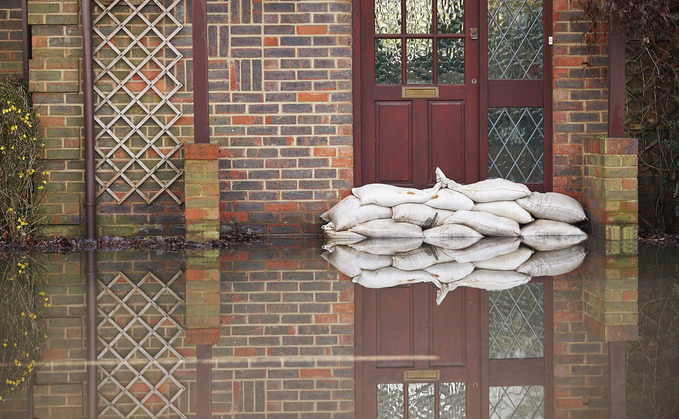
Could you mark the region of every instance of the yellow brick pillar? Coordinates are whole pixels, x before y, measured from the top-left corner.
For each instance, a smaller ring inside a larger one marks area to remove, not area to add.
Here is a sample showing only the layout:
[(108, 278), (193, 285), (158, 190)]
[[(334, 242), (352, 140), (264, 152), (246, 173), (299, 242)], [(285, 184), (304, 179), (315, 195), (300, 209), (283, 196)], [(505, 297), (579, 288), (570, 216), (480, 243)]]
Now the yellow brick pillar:
[(609, 240), (626, 240), (633, 241), (637, 239), (638, 229), (638, 184), (637, 180), (638, 168), (638, 140), (630, 138), (590, 138), (585, 140), (583, 179), (584, 193), (583, 202), (592, 226), (593, 237)]
[(204, 242), (219, 239), (219, 205), (218, 148), (217, 144), (207, 144), (191, 143), (184, 146), (185, 172), (185, 205), (186, 239), (190, 241)]
[(209, 250), (187, 251), (186, 260), (186, 319), (187, 339), (189, 344), (219, 344), (220, 310), (220, 285), (219, 252), (218, 248)]

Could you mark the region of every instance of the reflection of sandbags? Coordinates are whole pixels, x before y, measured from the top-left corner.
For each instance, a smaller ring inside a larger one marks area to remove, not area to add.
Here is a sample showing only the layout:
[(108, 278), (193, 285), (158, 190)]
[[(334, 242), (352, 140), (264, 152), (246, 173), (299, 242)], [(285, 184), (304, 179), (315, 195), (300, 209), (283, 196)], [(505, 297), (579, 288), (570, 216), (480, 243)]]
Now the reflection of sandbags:
[(551, 192), (544, 193), (534, 192), (528, 197), (516, 200), (516, 202), (538, 219), (544, 219), (564, 222), (569, 223), (575, 223), (586, 219), (584, 211), (582, 207), (578, 201), (571, 197), (563, 194)]
[(474, 207), (474, 202), (463, 194), (449, 189), (444, 189), (442, 188), (429, 200), (423, 204), (437, 209), (452, 210), (472, 210)]
[(460, 224), (444, 224), (439, 226), (424, 230), (424, 242), (447, 249), (462, 249), (471, 246), (483, 238), (482, 234), (471, 228)]
[(345, 230), (361, 223), (378, 219), (387, 219), (392, 217), (392, 213), (391, 208), (384, 207), (377, 205), (361, 205), (360, 199), (355, 196), (351, 195), (343, 199), (329, 210), (322, 214), (321, 218), (326, 221), (333, 223), (337, 231)]
[(422, 239), (424, 236), (422, 230), (419, 226), (407, 223), (397, 222), (392, 219), (379, 219), (360, 224), (351, 228), (350, 231), (371, 238), (418, 238)]
[(499, 201), (495, 202), (489, 202), (479, 203), (474, 207), (474, 211), (480, 211), (487, 212), (494, 215), (515, 220), (520, 224), (526, 224), (533, 221), (531, 214), (514, 201)]
[(554, 276), (567, 273), (579, 267), (583, 262), (586, 256), (586, 248), (582, 245), (576, 245), (565, 249), (542, 252), (537, 252), (526, 262), (516, 269), (518, 272), (533, 276)]
[(334, 267), (349, 277), (353, 277), (359, 275), (362, 270), (375, 270), (386, 267), (391, 266), (392, 260), (390, 256), (376, 255), (358, 251), (346, 246), (335, 246), (321, 255), (324, 259), (331, 263)]
[(439, 182), (432, 188), (423, 190), (412, 188), (406, 188), (383, 184), (370, 184), (352, 189), (352, 193), (358, 197), (363, 205), (370, 204), (375, 204), (387, 207), (391, 207), (405, 203), (423, 203), (429, 200), (437, 193), (441, 186)]
[(406, 252), (399, 253), (393, 256), (393, 267), (404, 270), (415, 270), (424, 269), (438, 263), (448, 262), (452, 260), (449, 256), (440, 249), (430, 245), (423, 244), (420, 248)]
[(420, 238), (397, 238), (393, 239), (367, 239), (351, 245), (352, 248), (360, 252), (365, 252), (378, 255), (385, 255), (392, 256), (398, 253), (405, 252), (419, 248), (424, 241)]
[(477, 243), (470, 247), (458, 250), (452, 250), (444, 249), (445, 253), (452, 257), (455, 261), (463, 263), (466, 262), (477, 262), (486, 260), (513, 252), (519, 248), (521, 241), (517, 238), (484, 238)]
[(525, 185), (502, 179), (489, 179), (467, 185), (458, 184), (454, 181), (447, 178), (439, 168), (436, 169), (437, 180), (445, 187), (461, 193), (476, 202), (509, 201), (525, 197), (530, 195), (530, 191)]
[(322, 226), (324, 234), (325, 244), (330, 245), (347, 245), (355, 243), (365, 239), (366, 237), (356, 233), (347, 230), (343, 231), (336, 231), (332, 226), (332, 222)]
[(520, 228), (518, 223), (514, 220), (504, 217), (499, 217), (495, 215), (483, 212), (461, 210), (456, 212), (443, 221), (447, 224), (461, 224), (472, 228), (486, 236), (497, 237), (516, 237), (520, 235)]
[(423, 282), (432, 282), (440, 288), (440, 283), (431, 275), (425, 271), (421, 270), (409, 271), (405, 271), (391, 267), (388, 267), (373, 271), (363, 270), (361, 274), (353, 278), (353, 282), (357, 283), (367, 288), (384, 288), (407, 284), (411, 284)]
[(398, 222), (404, 222), (420, 226), (421, 228), (426, 229), (430, 228), (436, 225), (440, 225), (442, 220), (453, 214), (452, 211), (437, 209), (421, 204), (412, 204), (408, 203), (398, 205), (392, 208), (393, 215), (393, 219)]
[(514, 271), (531, 257), (533, 251), (525, 247), (520, 247), (520, 248), (508, 254), (497, 256), (487, 260), (476, 262), (475, 264), (477, 268), (495, 270)]
[(446, 283), (442, 284), (439, 290), (437, 290), (437, 296), (436, 301), (437, 305), (440, 305), (444, 300), (448, 293), (454, 290), (458, 287), (458, 283), (456, 282), (452, 282), (450, 283)]
[(587, 239), (587, 234), (575, 226), (562, 222), (547, 220), (537, 220), (532, 223), (522, 228), (521, 233), (522, 239), (525, 244), (539, 251), (548, 251), (566, 248), (582, 242)]
[(474, 264), (470, 263), (446, 262), (448, 263), (441, 263), (433, 265), (424, 269), (442, 283), (448, 283), (460, 280), (470, 274), (474, 269)]
[(455, 283), (459, 286), (465, 286), (493, 291), (509, 289), (526, 283), (530, 281), (531, 277), (524, 274), (512, 271), (502, 271), (482, 269), (477, 269), (466, 277)]

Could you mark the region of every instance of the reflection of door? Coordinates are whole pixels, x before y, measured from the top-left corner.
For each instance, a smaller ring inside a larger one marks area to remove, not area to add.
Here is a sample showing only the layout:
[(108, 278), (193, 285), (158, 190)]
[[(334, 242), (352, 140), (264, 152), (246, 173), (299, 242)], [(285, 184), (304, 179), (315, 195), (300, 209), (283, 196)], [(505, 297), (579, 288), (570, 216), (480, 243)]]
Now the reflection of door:
[(361, 2), (361, 106), (362, 110), (361, 183), (380, 182), (408, 186), (423, 187), (434, 182), (434, 170), (438, 165), (450, 178), (460, 181), (474, 181), (479, 179), (479, 101), (479, 45), (478, 2), (467, 0), (376, 0)]
[(358, 21), (357, 64), (359, 68), (355, 92), (360, 101), (355, 101), (356, 180), (358, 184), (378, 182), (407, 186), (424, 187), (434, 182), (434, 168), (438, 166), (452, 179), (467, 183), (488, 177), (499, 177), (528, 184), (535, 190), (551, 189), (551, 36), (551, 0), (355, 0)]
[(551, 283), (549, 279), (534, 279), (529, 283), (509, 290), (488, 292), (471, 288), (458, 288), (448, 294), (440, 307), (435, 304), (436, 289), (429, 283), (375, 290), (356, 286), (356, 354), (359, 361), (356, 366), (356, 418), (457, 418), (552, 417), (552, 357), (553, 349)]

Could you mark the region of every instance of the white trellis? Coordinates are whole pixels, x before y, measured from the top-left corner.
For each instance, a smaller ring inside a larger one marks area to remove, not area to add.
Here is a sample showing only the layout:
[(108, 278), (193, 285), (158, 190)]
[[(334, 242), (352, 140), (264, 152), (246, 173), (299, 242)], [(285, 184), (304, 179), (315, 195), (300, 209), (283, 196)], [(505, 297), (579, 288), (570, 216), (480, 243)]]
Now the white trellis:
[(94, 49), (95, 76), (94, 89), (96, 94), (95, 121), (99, 128), (95, 136), (95, 150), (97, 154), (96, 179), (100, 187), (98, 196), (108, 193), (119, 205), (135, 192), (149, 204), (165, 192), (177, 203), (182, 203), (170, 188), (183, 172), (170, 160), (181, 147), (181, 143), (170, 129), (181, 116), (181, 111), (171, 102), (171, 98), (183, 86), (173, 73), (174, 67), (183, 55), (170, 43), (183, 27), (173, 13), (180, 0), (170, 0), (167, 6), (158, 0), (144, 0), (140, 1), (120, 0), (107, 1), (95, 0), (95, 6), (99, 9), (93, 20), (93, 31), (101, 41)]

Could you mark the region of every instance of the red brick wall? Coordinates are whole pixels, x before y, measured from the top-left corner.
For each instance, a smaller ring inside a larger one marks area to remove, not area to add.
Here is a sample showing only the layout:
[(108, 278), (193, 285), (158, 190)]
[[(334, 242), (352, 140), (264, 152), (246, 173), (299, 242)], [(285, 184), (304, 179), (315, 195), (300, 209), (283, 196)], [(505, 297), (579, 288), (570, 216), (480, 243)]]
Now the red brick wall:
[(8, 76), (21, 75), (23, 70), (22, 51), (21, 9), (19, 1), (8, 1), (0, 10), (0, 78)]

